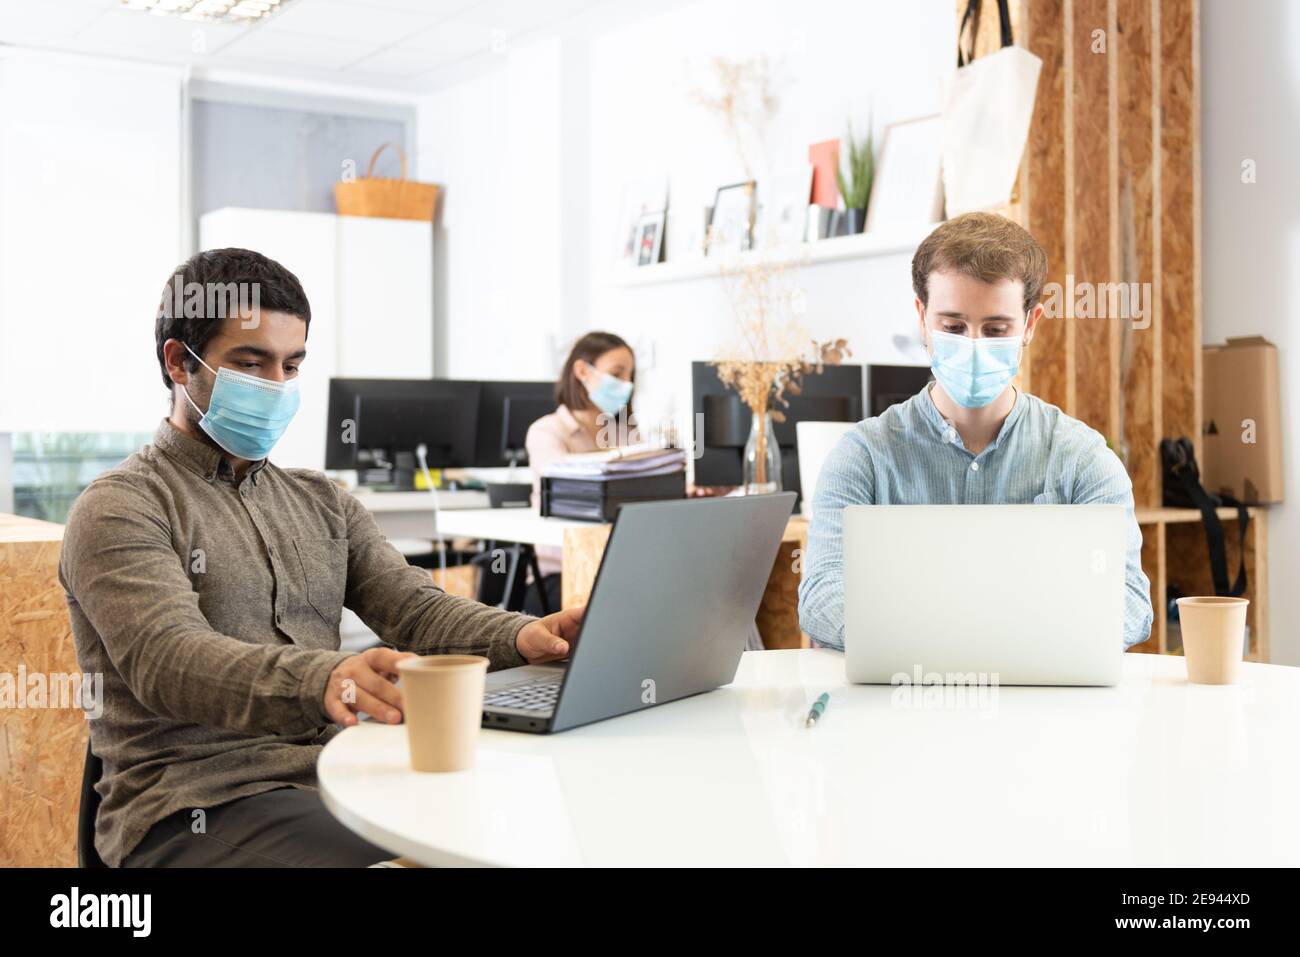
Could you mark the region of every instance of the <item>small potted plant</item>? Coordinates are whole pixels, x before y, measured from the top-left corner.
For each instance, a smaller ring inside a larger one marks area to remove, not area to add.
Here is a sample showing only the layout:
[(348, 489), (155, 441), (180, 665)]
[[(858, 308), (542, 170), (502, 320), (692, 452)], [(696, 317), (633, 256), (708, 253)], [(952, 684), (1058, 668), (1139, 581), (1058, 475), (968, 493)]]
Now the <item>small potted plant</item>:
[(874, 161), (871, 129), (869, 122), (865, 142), (855, 140), (850, 123), (846, 142), (848, 146), (847, 165), (847, 176), (844, 169), (837, 170), (839, 189), (845, 204), (847, 215), (847, 232), (850, 236), (864, 231), (866, 219), (866, 214), (874, 172)]

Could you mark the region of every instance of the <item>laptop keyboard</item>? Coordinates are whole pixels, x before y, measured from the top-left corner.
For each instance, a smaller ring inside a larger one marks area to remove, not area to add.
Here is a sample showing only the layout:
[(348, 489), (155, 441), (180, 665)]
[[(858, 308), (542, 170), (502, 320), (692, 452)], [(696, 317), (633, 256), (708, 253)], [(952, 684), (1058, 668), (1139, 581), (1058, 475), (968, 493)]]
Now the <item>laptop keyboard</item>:
[(484, 699), (485, 706), (544, 712), (553, 711), (563, 679), (563, 674), (556, 675), (515, 684), (486, 693)]

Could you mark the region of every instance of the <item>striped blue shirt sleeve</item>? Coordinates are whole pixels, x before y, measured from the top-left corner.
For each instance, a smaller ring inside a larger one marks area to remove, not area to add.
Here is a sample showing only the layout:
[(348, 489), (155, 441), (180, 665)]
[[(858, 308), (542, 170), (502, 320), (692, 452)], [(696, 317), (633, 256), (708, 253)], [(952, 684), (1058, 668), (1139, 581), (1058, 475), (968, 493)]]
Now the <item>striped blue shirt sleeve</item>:
[(1124, 635), (1125, 648), (1146, 640), (1150, 634), (1153, 618), (1149, 580), (1141, 566), (1142, 534), (1137, 521), (1131, 481), (1119, 458), (1103, 442), (1098, 444), (1092, 454), (1082, 456), (1069, 498), (1069, 504), (1119, 504), (1126, 508), (1127, 518)]

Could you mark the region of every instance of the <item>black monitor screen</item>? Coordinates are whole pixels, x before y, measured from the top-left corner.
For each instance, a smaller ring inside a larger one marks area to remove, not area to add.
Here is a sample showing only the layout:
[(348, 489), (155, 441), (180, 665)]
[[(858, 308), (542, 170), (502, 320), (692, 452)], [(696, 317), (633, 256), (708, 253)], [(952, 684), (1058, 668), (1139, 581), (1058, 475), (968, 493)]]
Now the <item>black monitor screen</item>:
[[(752, 423), (751, 413), (734, 390), (723, 386), (712, 363), (696, 362), (692, 364), (693, 394), (693, 412), (704, 417), (702, 434), (696, 436), (698, 457), (695, 461), (695, 483), (704, 486), (736, 486), (743, 481), (742, 456)], [(812, 373), (804, 377), (800, 396), (787, 395), (789, 406), (778, 406), (786, 421), (773, 424), (782, 455), (782, 479), (784, 490), (800, 491), (795, 423), (802, 421), (833, 421), (854, 422), (862, 420), (864, 406), (863, 367), (859, 365), (826, 366), (821, 374)]]
[(524, 464), (527, 460), (524, 442), (528, 429), (534, 421), (555, 411), (554, 383), (547, 381), (489, 381), (481, 382), (482, 388), (477, 431), (477, 447), (474, 465), (481, 467), (501, 467), (516, 462)]
[(388, 398), (363, 395), (356, 400), (357, 445), (359, 449), (384, 451), (389, 462), (399, 453), (412, 452), (420, 445), (425, 445), (427, 464), (432, 468), (456, 466), (472, 460), (474, 436), (472, 409), (467, 409), (463, 397)]
[(909, 399), (931, 380), (931, 372), (928, 366), (871, 365), (867, 367), (867, 377), (869, 401), (868, 417), (878, 416), (891, 406)]
[[(382, 449), (389, 453), (412, 452), (422, 441), (428, 448), (429, 466), (437, 467), (472, 465), (476, 449), (475, 431), (482, 384), (471, 381), (428, 379), (354, 379), (336, 378), (330, 380), (325, 467), (329, 469), (358, 469), (358, 449)], [(442, 461), (444, 452), (451, 461)]]

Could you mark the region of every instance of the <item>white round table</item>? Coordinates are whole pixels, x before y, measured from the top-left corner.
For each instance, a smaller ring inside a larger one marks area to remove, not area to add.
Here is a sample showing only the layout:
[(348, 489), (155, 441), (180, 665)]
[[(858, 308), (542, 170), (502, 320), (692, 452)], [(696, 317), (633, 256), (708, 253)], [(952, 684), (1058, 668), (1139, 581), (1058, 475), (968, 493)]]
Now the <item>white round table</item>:
[[(410, 771), (404, 727), (367, 722), (346, 730), (325, 746), (317, 767), (322, 798), (339, 820), (372, 842), (425, 865), (803, 865), (1300, 866), (1300, 669), (1246, 663), (1238, 686), (1189, 686), (1181, 657), (1126, 654), (1124, 682), (1117, 688), (1001, 688), (982, 694), (937, 688), (910, 690), (845, 684), (842, 655), (824, 650), (747, 652), (734, 684), (711, 693), (550, 736), (484, 730), (473, 771), (431, 775)], [(803, 725), (809, 706), (823, 690), (832, 694), (824, 719), (811, 730)]]

